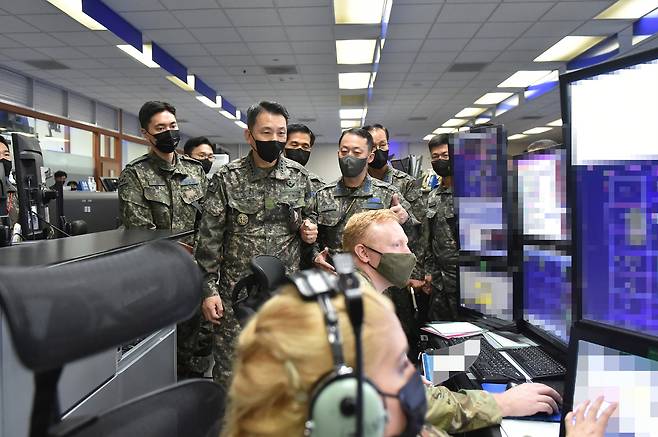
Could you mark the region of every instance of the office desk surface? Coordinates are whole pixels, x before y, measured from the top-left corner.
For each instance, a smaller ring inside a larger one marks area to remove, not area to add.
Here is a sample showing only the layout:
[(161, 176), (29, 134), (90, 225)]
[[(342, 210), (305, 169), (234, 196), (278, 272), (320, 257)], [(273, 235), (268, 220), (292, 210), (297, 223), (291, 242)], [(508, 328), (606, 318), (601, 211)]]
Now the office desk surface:
[(514, 420), (504, 419), (501, 424), (501, 428), (505, 431), (505, 435), (509, 437), (559, 437), (560, 427), (560, 423), (556, 423), (521, 420)]
[(165, 239), (177, 239), (192, 234), (194, 231), (146, 230), (114, 230), (58, 239), (30, 242), (10, 247), (0, 248), (0, 267), (26, 267), (62, 264), (69, 261), (78, 260), (128, 249), (150, 241)]

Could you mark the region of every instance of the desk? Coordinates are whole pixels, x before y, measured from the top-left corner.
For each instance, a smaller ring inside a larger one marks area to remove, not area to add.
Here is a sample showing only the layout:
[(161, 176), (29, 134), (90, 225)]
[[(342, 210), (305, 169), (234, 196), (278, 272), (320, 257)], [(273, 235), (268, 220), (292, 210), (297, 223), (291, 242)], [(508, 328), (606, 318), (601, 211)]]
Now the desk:
[(559, 437), (560, 427), (559, 423), (542, 422), (519, 420), (512, 420), (504, 419), (499, 427), (501, 427), (503, 436), (508, 437)]
[[(176, 382), (176, 342), (175, 327), (169, 327), (153, 333), (123, 356), (119, 355), (116, 348), (76, 361), (65, 366), (58, 386), (60, 407), (64, 417), (76, 417), (99, 412), (140, 395)], [(101, 256), (133, 248), (148, 242), (165, 239), (174, 240), (190, 235), (192, 231), (183, 232), (138, 230), (114, 230), (54, 240), (46, 240), (0, 249), (0, 266), (13, 267), (55, 266)], [(4, 316), (0, 311), (0, 437), (24, 437), (28, 435), (29, 419), (34, 388), (32, 373), (20, 363), (13, 346)]]

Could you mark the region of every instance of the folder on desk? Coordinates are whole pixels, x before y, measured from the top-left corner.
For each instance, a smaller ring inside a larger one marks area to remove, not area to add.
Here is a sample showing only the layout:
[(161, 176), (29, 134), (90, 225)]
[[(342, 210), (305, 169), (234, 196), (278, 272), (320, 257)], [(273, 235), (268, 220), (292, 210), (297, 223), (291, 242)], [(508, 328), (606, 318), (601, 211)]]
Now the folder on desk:
[(447, 323), (429, 323), (424, 327), (422, 329), (427, 332), (446, 338), (454, 338), (477, 335), (485, 331), (485, 330), (473, 324), (466, 322), (451, 322)]
[(424, 376), (435, 385), (437, 385), (447, 380), (456, 374), (464, 372), (473, 365), (479, 356), (481, 343), (479, 339), (468, 340), (463, 343), (421, 354), (421, 360), (423, 364)]

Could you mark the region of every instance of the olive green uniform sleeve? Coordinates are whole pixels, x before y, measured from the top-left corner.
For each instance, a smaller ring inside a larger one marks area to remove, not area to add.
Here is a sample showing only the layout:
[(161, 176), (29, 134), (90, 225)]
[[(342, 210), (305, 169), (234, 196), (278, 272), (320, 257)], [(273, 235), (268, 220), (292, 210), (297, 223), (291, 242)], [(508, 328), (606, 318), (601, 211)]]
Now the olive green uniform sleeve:
[(491, 394), (481, 390), (462, 390), (458, 392), (453, 392), (442, 386), (426, 388), (428, 407), (426, 415), (426, 421), (433, 426), (450, 434), (469, 431), (477, 429), (500, 424), (502, 420), (500, 408)]
[(118, 190), (120, 215), (123, 225), (128, 229), (156, 229), (157, 227), (154, 221), (150, 207), (143, 194), (144, 190), (133, 168), (127, 167), (122, 171), (119, 179)]
[(227, 196), (221, 179), (216, 174), (208, 185), (203, 206), (203, 213), (200, 221), (195, 251), (195, 258), (204, 275), (203, 286), (203, 298), (219, 295), (218, 284), (219, 270), (226, 229)]

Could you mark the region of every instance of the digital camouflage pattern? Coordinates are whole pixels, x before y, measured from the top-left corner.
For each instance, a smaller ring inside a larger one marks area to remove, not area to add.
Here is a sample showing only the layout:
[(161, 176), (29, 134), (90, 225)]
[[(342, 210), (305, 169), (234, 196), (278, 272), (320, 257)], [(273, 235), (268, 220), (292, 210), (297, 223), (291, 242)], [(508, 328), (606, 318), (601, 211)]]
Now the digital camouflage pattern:
[[(302, 244), (301, 252), (301, 256), (300, 269), (308, 269), (313, 267), (313, 246), (306, 244)], [(318, 176), (311, 172), (309, 172), (309, 177), (311, 185), (312, 191), (312, 196), (314, 196), (320, 189), (326, 185), (326, 182)]]
[(19, 223), (19, 202), (17, 190), (15, 186), (9, 182), (7, 186), (8, 195), (7, 204), (8, 213), (10, 229), (11, 227), (13, 229), (14, 224)]
[(233, 313), (231, 295), (233, 288), (238, 281), (251, 273), (249, 266), (251, 258), (258, 255), (272, 255), (278, 257), (286, 267), (287, 273), (291, 274), (299, 269), (301, 241), (298, 231), (303, 219), (303, 210), (312, 193), (308, 172), (299, 164), (284, 157), (280, 157), (274, 168), (265, 170), (255, 167), (251, 151), (248, 156), (231, 162), (220, 169), (211, 179), (200, 224), (195, 256), (204, 273), (203, 298), (218, 294), (223, 302), (224, 314), (219, 324), (215, 326), (213, 379), (228, 389), (232, 366), (234, 345), (239, 333), (239, 325)]
[(459, 294), (457, 287), (458, 261), (459, 250), (456, 232), (456, 222), (457, 218), (454, 211), (454, 202), (452, 189), (439, 185), (429, 193), (427, 203), (427, 210), (422, 222), (423, 247), (422, 263), (425, 274), (432, 274), (432, 287), (428, 315), (429, 320), (456, 320), (458, 316)]
[[(129, 163), (120, 175), (118, 188), (120, 212), (123, 225), (128, 229), (167, 229), (184, 231), (194, 229), (201, 212), (202, 204), (207, 189), (207, 179), (200, 163), (186, 156), (175, 154), (174, 164), (168, 163), (153, 153), (148, 153)], [(177, 325), (177, 363), (179, 379), (200, 376), (209, 368), (211, 358), (210, 347), (212, 336), (210, 323), (201, 319), (200, 309), (193, 317)], [(183, 242), (193, 246), (194, 236), (186, 238)]]
[(454, 393), (444, 386), (426, 387), (426, 393), (428, 409), (426, 415), (426, 421), (434, 428), (432, 436), (447, 436), (451, 434), (461, 433), (500, 424), (502, 420), (500, 408), (491, 394), (481, 390), (462, 390)]
[(409, 203), (411, 207), (411, 211), (416, 218), (420, 220), (424, 213), (425, 209), (422, 199), (420, 187), (416, 184), (416, 180), (410, 175), (403, 171), (394, 168), (390, 165), (388, 165), (388, 169), (382, 180), (391, 184), (397, 188), (401, 192), (403, 196)]
[(313, 173), (309, 172), (309, 177), (313, 194), (313, 195), (323, 187), (326, 185), (326, 182), (318, 176)]

